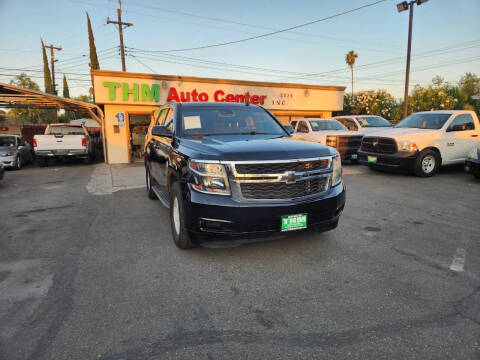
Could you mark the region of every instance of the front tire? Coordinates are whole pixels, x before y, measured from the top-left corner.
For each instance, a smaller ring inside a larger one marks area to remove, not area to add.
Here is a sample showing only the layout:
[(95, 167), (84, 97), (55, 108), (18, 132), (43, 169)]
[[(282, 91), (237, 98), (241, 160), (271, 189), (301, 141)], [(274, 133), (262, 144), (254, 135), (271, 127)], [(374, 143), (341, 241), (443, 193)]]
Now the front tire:
[(20, 170), (22, 166), (22, 163), (21, 158), (18, 154), (15, 161), (15, 164), (14, 169), (16, 170)]
[(440, 164), (440, 157), (437, 152), (428, 149), (421, 152), (415, 161), (414, 168), (414, 175), (421, 177), (430, 177), (434, 175), (438, 171)]
[(170, 203), (170, 218), (172, 235), (176, 246), (181, 249), (187, 249), (195, 247), (196, 245), (192, 240), (191, 236), (186, 226), (185, 211), (185, 205), (182, 194), (180, 183), (176, 182), (172, 186), (171, 190)]

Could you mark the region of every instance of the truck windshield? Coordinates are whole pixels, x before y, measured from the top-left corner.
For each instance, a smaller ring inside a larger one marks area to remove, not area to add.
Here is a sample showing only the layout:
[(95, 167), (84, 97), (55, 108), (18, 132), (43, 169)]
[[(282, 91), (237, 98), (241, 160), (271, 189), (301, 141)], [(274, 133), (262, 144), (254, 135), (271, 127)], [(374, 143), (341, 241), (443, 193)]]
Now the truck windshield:
[(440, 129), (450, 117), (452, 114), (444, 113), (415, 113), (410, 115), (400, 122), (394, 127), (399, 128), (408, 128), (431, 129)]
[(390, 127), (392, 126), (389, 121), (386, 120), (380, 117), (374, 116), (370, 116), (368, 117), (357, 117), (357, 121), (358, 120), (362, 127)]
[(273, 135), (284, 136), (288, 135), (278, 123), (267, 112), (260, 108), (246, 106), (241, 108), (237, 107), (228, 108), (226, 107), (196, 107), (183, 108), (182, 131), (185, 136), (237, 135)]
[(339, 131), (348, 130), (346, 127), (339, 122), (335, 120), (309, 120), (310, 124), (313, 131), (335, 130), (341, 130)]
[(15, 146), (15, 138), (12, 136), (4, 136), (0, 137), (0, 146)]
[(73, 126), (63, 125), (61, 126), (50, 126), (47, 132), (46, 131), (46, 135), (85, 135), (83, 128), (78, 126)]

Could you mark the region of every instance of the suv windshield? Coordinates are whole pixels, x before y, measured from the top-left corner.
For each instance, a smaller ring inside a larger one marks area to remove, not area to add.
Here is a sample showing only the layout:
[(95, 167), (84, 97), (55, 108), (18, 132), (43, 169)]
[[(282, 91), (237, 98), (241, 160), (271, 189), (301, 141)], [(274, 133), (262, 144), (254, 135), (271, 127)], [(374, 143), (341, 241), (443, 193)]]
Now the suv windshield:
[(2, 137), (4, 136), (0, 137), (0, 146), (15, 146), (15, 137), (11, 136), (12, 137), (8, 136)]
[(309, 120), (311, 127), (313, 131), (334, 130), (348, 130), (346, 127), (339, 122), (335, 120)]
[(357, 119), (362, 127), (390, 127), (392, 126), (389, 121), (386, 120), (380, 117), (374, 116), (371, 116), (367, 117), (357, 117)]
[(183, 109), (182, 126), (182, 131), (185, 136), (235, 135), (243, 135), (247, 134), (254, 135), (261, 135), (265, 134), (272, 135), (284, 136), (288, 135), (274, 118), (261, 108), (251, 107), (234, 107), (230, 108), (226, 107), (189, 107)]
[(64, 125), (60, 126), (50, 126), (47, 135), (84, 135), (84, 132), (82, 127), (78, 126), (73, 126)]
[(444, 113), (415, 113), (410, 115), (400, 122), (394, 127), (399, 128), (408, 128), (431, 129), (440, 129), (450, 117), (452, 114)]

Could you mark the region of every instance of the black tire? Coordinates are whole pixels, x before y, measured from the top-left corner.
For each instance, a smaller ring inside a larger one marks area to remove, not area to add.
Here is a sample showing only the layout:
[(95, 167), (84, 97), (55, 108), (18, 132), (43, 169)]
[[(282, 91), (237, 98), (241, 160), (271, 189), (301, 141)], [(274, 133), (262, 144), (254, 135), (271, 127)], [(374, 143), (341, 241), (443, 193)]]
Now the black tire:
[(479, 173), (475, 173), (477, 174), (474, 174), (475, 178), (479, 180), (480, 180), (480, 174)]
[(146, 168), (146, 181), (147, 195), (149, 199), (154, 200), (159, 200), (154, 192), (153, 193), (152, 186), (155, 182), (155, 181), (151, 176), (148, 168)]
[(351, 159), (350, 162), (351, 160), (351, 164), (358, 165), (359, 163), (358, 159)]
[(439, 154), (435, 151), (428, 149), (421, 152), (415, 161), (413, 170), (415, 176), (422, 177), (430, 177), (434, 175), (438, 170), (440, 166), (440, 158)]
[(22, 166), (22, 163), (20, 155), (17, 155), (16, 157), (14, 169), (16, 170), (20, 170)]
[[(183, 249), (187, 249), (195, 247), (196, 245), (192, 240), (192, 238), (186, 226), (185, 213), (185, 204), (181, 188), (180, 183), (176, 182), (172, 184), (170, 198), (170, 219), (172, 235), (175, 244), (178, 248)], [(175, 225), (174, 214), (175, 211), (178, 211), (177, 225)]]

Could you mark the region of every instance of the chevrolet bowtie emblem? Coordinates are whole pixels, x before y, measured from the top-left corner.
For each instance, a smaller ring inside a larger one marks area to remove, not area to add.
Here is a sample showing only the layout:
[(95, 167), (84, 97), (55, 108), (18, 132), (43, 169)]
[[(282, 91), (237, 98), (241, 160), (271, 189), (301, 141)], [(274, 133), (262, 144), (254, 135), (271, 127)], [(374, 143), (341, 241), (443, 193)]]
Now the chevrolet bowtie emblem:
[(296, 172), (290, 171), (286, 171), (282, 176), (282, 180), (286, 182), (287, 184), (291, 184), (296, 182), (298, 178), (298, 176), (294, 173)]

